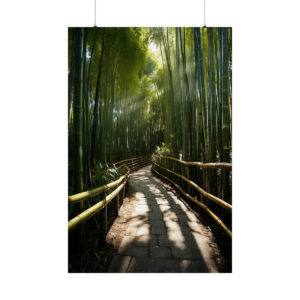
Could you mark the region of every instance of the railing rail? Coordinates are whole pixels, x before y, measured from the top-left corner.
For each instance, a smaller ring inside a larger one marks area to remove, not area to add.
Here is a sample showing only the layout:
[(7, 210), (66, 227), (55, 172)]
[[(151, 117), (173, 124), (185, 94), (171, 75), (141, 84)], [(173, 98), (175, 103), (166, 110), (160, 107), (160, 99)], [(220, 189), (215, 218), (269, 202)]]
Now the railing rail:
[(204, 196), (208, 198), (221, 206), (226, 209), (226, 210), (231, 212), (232, 210), (232, 205), (231, 205), (223, 200), (207, 192), (200, 187), (192, 181), (188, 179), (182, 175), (172, 171), (156, 163), (153, 163), (156, 165), (170, 173), (171, 173), (181, 178), (186, 181), (186, 182), (197, 190)]
[[(69, 196), (68, 199), (69, 205), (71, 205), (80, 202), (82, 203), (87, 200), (94, 197), (98, 196), (103, 193), (105, 193), (105, 197), (87, 209), (81, 212), (70, 220), (68, 222), (68, 231), (71, 232), (72, 231), (97, 213), (102, 212), (101, 218), (104, 219), (101, 221), (102, 227), (100, 230), (100, 244), (105, 243), (105, 238), (107, 231), (107, 207), (110, 202), (117, 197), (117, 201), (116, 205), (118, 214), (119, 208), (119, 195), (123, 190), (123, 197), (124, 199), (125, 189), (126, 185), (129, 179), (129, 176), (131, 172), (139, 168), (151, 163), (151, 156), (143, 156), (141, 157), (133, 158), (121, 161), (114, 164), (116, 166), (118, 166), (117, 169), (124, 168), (126, 169), (126, 173), (116, 180), (108, 184), (86, 191), (73, 195)], [(116, 188), (108, 195), (106, 195), (106, 192), (113, 188)]]
[(100, 210), (106, 206), (115, 198), (125, 185), (127, 182), (127, 180), (124, 182), (110, 194), (107, 196), (102, 200), (98, 202), (94, 205), (81, 213), (72, 219), (68, 222), (68, 230), (70, 231), (82, 223), (86, 220), (91, 217)]
[(134, 158), (128, 159), (114, 163), (117, 169), (121, 168), (123, 165), (129, 167), (131, 171), (132, 171), (136, 170), (142, 166), (143, 166), (147, 165), (151, 163), (151, 156), (149, 155), (145, 155), (147, 156), (142, 156)]
[(124, 160), (114, 163), (115, 167), (116, 166), (120, 164), (124, 164), (125, 162), (129, 162), (129, 163), (133, 160), (140, 160), (148, 158), (149, 161), (151, 157), (150, 155), (144, 155), (146, 156), (135, 157), (137, 158), (132, 158)]
[[(171, 183), (186, 197), (195, 203), (207, 212), (209, 215), (225, 233), (228, 237), (232, 237), (231, 231), (216, 213), (215, 213), (204, 203), (200, 201), (191, 195), (191, 187), (200, 193), (206, 198), (212, 201), (217, 204), (217, 205), (231, 214), (232, 210), (232, 205), (216, 196), (209, 193), (200, 187), (194, 182), (182, 175), (174, 171), (170, 170), (165, 166), (163, 166), (157, 162), (158, 158), (153, 158), (152, 161), (153, 166), (152, 170), (158, 175), (162, 177)], [(160, 156), (159, 159), (171, 160), (179, 162), (187, 166), (197, 166), (201, 168), (229, 169), (231, 169), (231, 164), (227, 163), (209, 163), (191, 162), (187, 162), (180, 160), (176, 158), (164, 156)], [(179, 181), (179, 177), (186, 182), (187, 182), (189, 191), (187, 192), (174, 181), (170, 178), (172, 173)]]
[(108, 184), (102, 186), (91, 190), (82, 192), (68, 197), (69, 203), (74, 203), (94, 197), (102, 193), (103, 192), (108, 190), (116, 186), (122, 182), (125, 178), (127, 178), (130, 172), (130, 169), (127, 167), (122, 165), (121, 167), (125, 167), (127, 170), (126, 174), (122, 176), (117, 180)]
[(188, 161), (184, 161), (173, 157), (165, 156), (161, 156), (161, 158), (173, 160), (185, 165), (194, 166), (200, 167), (200, 168), (219, 169), (226, 169), (231, 170), (232, 168), (232, 164), (230, 163), (221, 162), (213, 163), (192, 162)]

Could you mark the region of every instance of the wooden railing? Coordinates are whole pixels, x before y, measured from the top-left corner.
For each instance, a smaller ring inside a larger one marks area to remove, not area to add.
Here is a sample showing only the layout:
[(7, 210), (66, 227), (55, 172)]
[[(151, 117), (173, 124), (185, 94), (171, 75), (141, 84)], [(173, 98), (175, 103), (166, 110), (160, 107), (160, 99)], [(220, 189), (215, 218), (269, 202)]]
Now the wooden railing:
[(119, 168), (123, 166), (129, 167), (131, 171), (132, 172), (144, 166), (151, 164), (151, 156), (149, 155), (145, 156), (140, 156), (140, 157), (123, 160), (115, 163), (113, 164), (118, 168)]
[[(180, 160), (172, 157), (158, 156), (152, 158), (153, 169), (152, 169), (155, 173), (171, 183), (186, 197), (205, 210), (212, 219), (222, 230), (228, 237), (232, 238), (232, 233), (229, 227), (224, 223), (222, 210), (226, 210), (227, 214), (230, 214), (230, 224), (231, 220), (232, 205), (218, 197), (206, 191), (194, 182), (191, 179), (189, 166), (195, 166), (204, 169), (225, 169), (230, 171), (232, 166), (230, 163), (212, 163), (190, 162)], [(176, 172), (174, 162), (180, 163), (181, 168), (176, 168), (182, 173), (180, 174)], [(205, 200), (204, 200), (197, 196), (195, 192), (200, 193)], [(184, 177), (182, 166), (185, 166), (186, 172)], [(219, 217), (216, 212), (212, 210), (219, 211)], [(210, 202), (214, 202), (212, 206)], [(216, 209), (216, 205), (219, 207)]]
[[(95, 197), (99, 197), (99, 201), (70, 220), (68, 222), (68, 229), (70, 233), (72, 231), (86, 221), (99, 212), (100, 214), (99, 218), (100, 222), (100, 226), (99, 230), (100, 238), (99, 240), (100, 244), (104, 244), (107, 231), (107, 207), (109, 203), (116, 198), (115, 204), (115, 208), (117, 213), (119, 212), (120, 200), (123, 200), (125, 193), (125, 188), (127, 183), (129, 179), (129, 174), (134, 171), (146, 165), (151, 163), (151, 156), (144, 156), (140, 157), (120, 161), (114, 164), (117, 169), (125, 168), (126, 173), (116, 180), (110, 183), (96, 188), (91, 190), (82, 192), (68, 197), (69, 205), (76, 203), (83, 203), (89, 199)], [(100, 195), (103, 195), (104, 192), (104, 197), (101, 199)], [(111, 192), (107, 195), (108, 190)], [(111, 191), (114, 187), (115, 189)]]

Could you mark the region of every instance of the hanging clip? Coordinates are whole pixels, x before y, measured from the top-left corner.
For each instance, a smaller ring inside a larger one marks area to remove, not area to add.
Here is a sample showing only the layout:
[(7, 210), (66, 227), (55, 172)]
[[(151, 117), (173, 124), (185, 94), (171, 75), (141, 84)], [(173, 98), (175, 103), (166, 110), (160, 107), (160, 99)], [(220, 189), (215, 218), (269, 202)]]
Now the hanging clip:
[(206, 25), (206, 0), (204, 0), (204, 24), (203, 28), (207, 28)]
[(96, 0), (94, 0), (94, 27), (97, 27), (96, 22)]

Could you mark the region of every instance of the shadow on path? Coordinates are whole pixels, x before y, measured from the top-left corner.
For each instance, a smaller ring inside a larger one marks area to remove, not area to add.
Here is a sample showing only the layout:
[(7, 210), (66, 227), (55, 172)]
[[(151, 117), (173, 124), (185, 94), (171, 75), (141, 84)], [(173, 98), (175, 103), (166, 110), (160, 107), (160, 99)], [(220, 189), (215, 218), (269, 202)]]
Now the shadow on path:
[(209, 240), (204, 234), (203, 229), (198, 218), (193, 214), (175, 194), (165, 189), (151, 174), (151, 166), (147, 166), (134, 173), (131, 174), (129, 184), (134, 188), (137, 201), (134, 211), (128, 221), (128, 226), (125, 235), (122, 240), (117, 255), (115, 255), (109, 268), (109, 272), (218, 272), (216, 265), (213, 259), (213, 253), (209, 245)]

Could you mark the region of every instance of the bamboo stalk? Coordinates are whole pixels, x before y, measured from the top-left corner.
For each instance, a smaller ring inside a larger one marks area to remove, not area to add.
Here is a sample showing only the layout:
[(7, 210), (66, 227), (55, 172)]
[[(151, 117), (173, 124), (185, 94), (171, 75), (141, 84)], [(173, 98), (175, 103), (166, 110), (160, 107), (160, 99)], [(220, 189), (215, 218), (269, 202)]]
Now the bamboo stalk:
[(120, 202), (120, 193), (119, 193), (116, 198), (115, 208), (117, 215), (118, 216), (119, 216), (119, 212)]
[(75, 85), (74, 94), (74, 120), (73, 124), (74, 128), (74, 159), (75, 171), (74, 173), (75, 191), (80, 193), (83, 189), (83, 171), (82, 148), (82, 88), (83, 68), (82, 64), (83, 58), (83, 32), (82, 28), (75, 28), (74, 31), (75, 38), (74, 45), (75, 43), (74, 60), (74, 87)]
[(95, 100), (93, 116), (91, 142), (91, 149), (90, 162), (90, 166), (93, 167), (95, 151), (96, 138), (97, 134), (98, 113), (99, 100), (100, 96), (101, 73), (102, 65), (104, 50), (104, 39), (105, 37), (104, 32), (102, 37), (101, 52), (99, 65), (97, 79), (95, 95)]
[[(186, 169), (187, 175), (188, 180), (190, 181), (191, 177), (190, 176), (190, 169), (189, 165), (186, 165)], [(188, 192), (190, 195), (191, 191), (191, 186), (188, 181)]]
[[(103, 201), (104, 202), (103, 209), (100, 210), (99, 215), (100, 230), (99, 231), (99, 238), (98, 247), (102, 248), (106, 243), (107, 225), (107, 203), (106, 199), (107, 197), (106, 193), (107, 193), (105, 190), (105, 197)], [(117, 198), (119, 194), (118, 192), (117, 196)]]
[[(74, 59), (74, 120), (73, 124), (74, 128), (74, 165), (75, 169), (74, 176), (74, 181), (75, 183), (74, 188), (75, 192), (82, 192), (83, 188), (83, 171), (82, 142), (82, 102), (83, 72), (83, 28), (74, 28), (74, 45), (75, 43)], [(76, 240), (76, 248), (80, 249), (83, 247), (85, 235), (85, 228), (81, 227), (78, 233)], [(78, 212), (82, 212), (84, 209), (84, 203), (82, 200), (78, 205)]]

